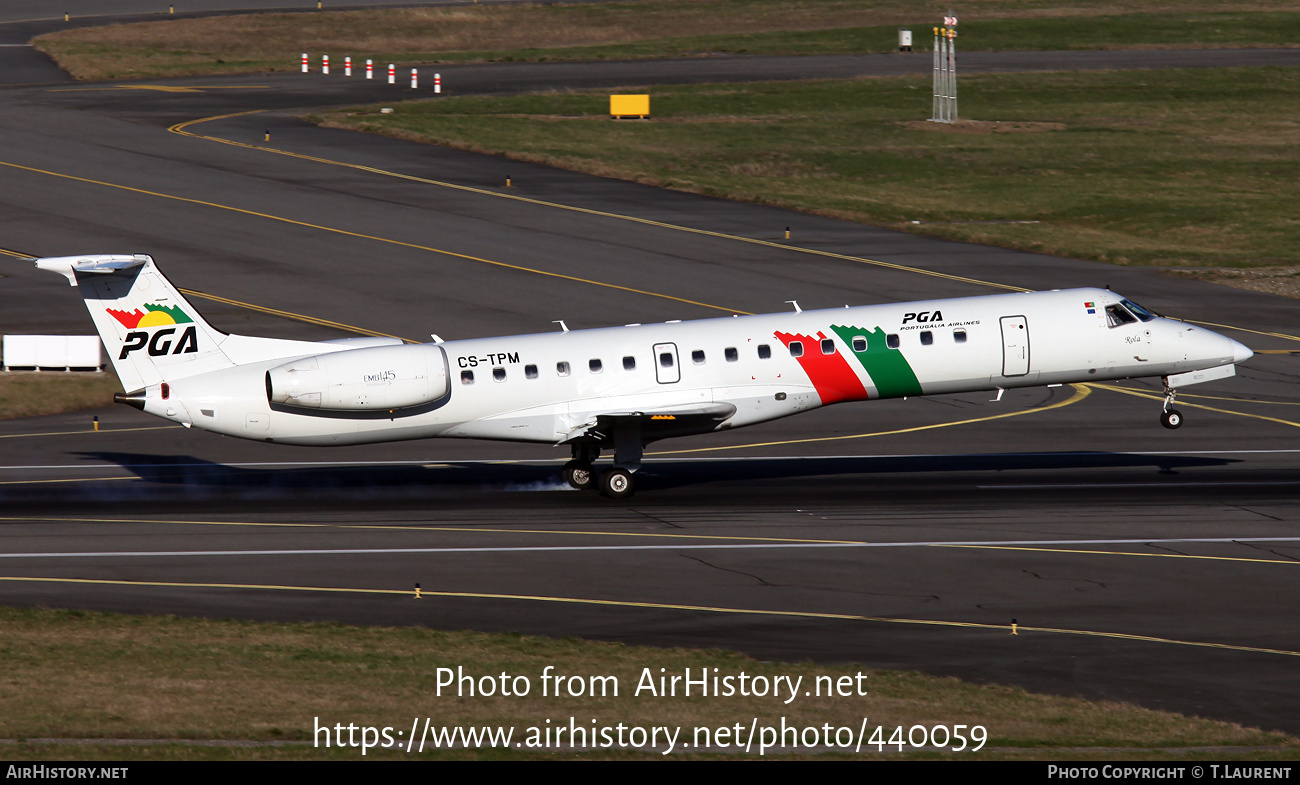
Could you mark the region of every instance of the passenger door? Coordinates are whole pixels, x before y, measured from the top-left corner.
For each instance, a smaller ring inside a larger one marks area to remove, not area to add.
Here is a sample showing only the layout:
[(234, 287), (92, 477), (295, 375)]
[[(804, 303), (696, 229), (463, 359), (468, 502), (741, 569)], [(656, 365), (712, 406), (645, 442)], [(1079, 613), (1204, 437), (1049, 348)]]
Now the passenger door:
[(1009, 316), (1000, 318), (1004, 352), (1002, 373), (1003, 377), (1023, 376), (1029, 372), (1030, 356), (1029, 336), (1026, 316)]

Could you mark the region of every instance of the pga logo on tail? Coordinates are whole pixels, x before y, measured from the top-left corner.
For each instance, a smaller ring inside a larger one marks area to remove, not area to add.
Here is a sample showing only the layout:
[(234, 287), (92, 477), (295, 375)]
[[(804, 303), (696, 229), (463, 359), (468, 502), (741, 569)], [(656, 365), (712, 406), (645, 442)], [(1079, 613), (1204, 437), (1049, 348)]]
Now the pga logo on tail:
[[(106, 309), (108, 313), (129, 330), (118, 359), (126, 359), (131, 352), (147, 347), (149, 356), (161, 356), (169, 354), (197, 353), (197, 332), (192, 318), (179, 307), (146, 304), (147, 314), (137, 309), (130, 312)], [(178, 324), (190, 324), (181, 334), (174, 347), (170, 337), (176, 333)], [(151, 338), (149, 332), (137, 328), (171, 325), (165, 329), (154, 331)]]

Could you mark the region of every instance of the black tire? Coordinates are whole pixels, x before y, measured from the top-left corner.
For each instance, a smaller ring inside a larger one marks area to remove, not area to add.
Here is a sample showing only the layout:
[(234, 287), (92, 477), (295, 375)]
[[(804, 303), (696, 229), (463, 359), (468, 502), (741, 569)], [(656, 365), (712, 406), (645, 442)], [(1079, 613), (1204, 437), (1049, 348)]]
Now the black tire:
[(621, 468), (613, 468), (601, 475), (600, 479), (601, 493), (607, 497), (617, 499), (626, 498), (632, 495), (634, 491), (634, 485), (631, 472)]
[(565, 481), (572, 487), (579, 490), (587, 490), (594, 487), (596, 478), (594, 470), (591, 464), (575, 460), (565, 464), (563, 474)]
[(1161, 413), (1161, 422), (1164, 427), (1168, 429), (1178, 429), (1183, 423), (1183, 415), (1177, 410), (1171, 409)]

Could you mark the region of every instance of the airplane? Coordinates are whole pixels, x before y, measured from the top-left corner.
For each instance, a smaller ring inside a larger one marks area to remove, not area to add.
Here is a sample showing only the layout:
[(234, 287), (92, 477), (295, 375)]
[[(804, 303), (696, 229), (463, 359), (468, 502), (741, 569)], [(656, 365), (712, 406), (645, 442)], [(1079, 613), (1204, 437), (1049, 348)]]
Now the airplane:
[[(631, 495), (645, 445), (657, 440), (745, 427), (840, 402), (983, 391), (1061, 384), (1160, 376), (1165, 387), (1161, 424), (1173, 430), (1184, 422), (1174, 405), (1177, 388), (1235, 375), (1235, 366), (1254, 354), (1247, 346), (1204, 328), (1158, 315), (1107, 289), (1086, 288), (803, 311), (795, 302), (793, 312), (572, 330), (504, 337), (411, 344), (396, 338), (357, 337), (314, 342), (226, 334), (212, 327), (144, 254), (97, 254), (36, 259), (35, 267), (62, 274), (80, 291), (125, 391), (114, 400), (191, 428), (266, 442), (300, 445), (342, 445), (440, 437), (547, 443), (572, 449), (562, 474), (570, 485), (620, 499)], [(613, 451), (612, 466), (598, 473), (594, 464), (606, 448)]]

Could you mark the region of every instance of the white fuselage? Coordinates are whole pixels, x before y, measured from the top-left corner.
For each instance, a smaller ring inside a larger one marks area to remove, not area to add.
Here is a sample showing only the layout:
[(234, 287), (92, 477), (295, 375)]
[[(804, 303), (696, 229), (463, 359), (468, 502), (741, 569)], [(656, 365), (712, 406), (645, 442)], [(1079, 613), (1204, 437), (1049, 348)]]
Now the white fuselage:
[[(1228, 365), (1251, 355), (1243, 345), (1208, 330), (1150, 314), (1119, 324), (1106, 311), (1124, 300), (1109, 290), (1076, 289), (654, 324), (375, 348), (283, 342), (275, 357), (169, 381), (165, 400), (159, 383), (145, 389), (144, 411), (196, 427), (237, 437), (296, 444), (333, 445), (435, 437), (454, 437), (554, 443), (566, 441), (602, 414), (680, 412), (708, 404), (734, 405), (735, 413), (707, 430), (741, 427), (844, 401), (1167, 375)], [(325, 381), (359, 401), (349, 410), (322, 408), (272, 403), (270, 388), (288, 378), (308, 378), (302, 358), (319, 360), (327, 355), (330, 375)], [(420, 385), (435, 387), (436, 398), (417, 405), (388, 407), (392, 397), (385, 385), (409, 383), (390, 365), (421, 351), (420, 369), (441, 363), (441, 369), (414, 372)]]

